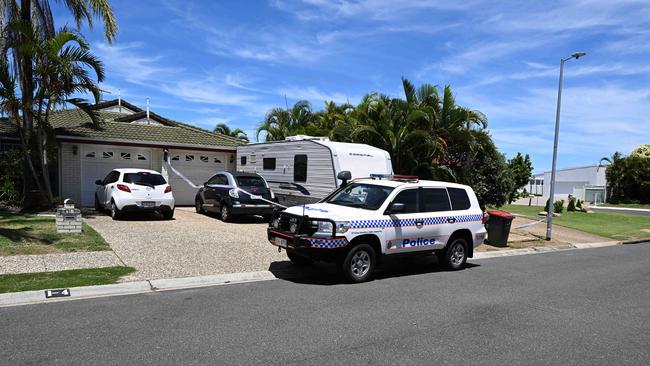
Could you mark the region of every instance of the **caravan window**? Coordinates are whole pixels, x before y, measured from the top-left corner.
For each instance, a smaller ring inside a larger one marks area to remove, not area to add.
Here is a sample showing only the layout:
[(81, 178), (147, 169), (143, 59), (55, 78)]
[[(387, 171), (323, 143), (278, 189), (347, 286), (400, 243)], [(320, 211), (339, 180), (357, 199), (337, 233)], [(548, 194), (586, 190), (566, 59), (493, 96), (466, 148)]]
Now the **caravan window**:
[(266, 170), (275, 170), (276, 166), (276, 158), (264, 158), (263, 161), (263, 169)]
[(307, 155), (299, 155), (294, 155), (294, 182), (306, 182), (307, 178), (307, 172), (308, 160)]
[(247, 158), (244, 156), (243, 156), (240, 158), (240, 162), (243, 167), (244, 164), (245, 166), (247, 162)]

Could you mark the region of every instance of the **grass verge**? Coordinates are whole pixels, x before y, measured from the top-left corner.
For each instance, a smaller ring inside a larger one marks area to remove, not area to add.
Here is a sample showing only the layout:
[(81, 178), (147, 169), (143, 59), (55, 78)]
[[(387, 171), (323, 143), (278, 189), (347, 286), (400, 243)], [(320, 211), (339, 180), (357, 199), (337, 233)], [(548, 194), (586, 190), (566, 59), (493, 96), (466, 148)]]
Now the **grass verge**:
[(66, 288), (84, 286), (109, 284), (116, 283), (120, 277), (131, 273), (135, 271), (133, 267), (116, 266), (115, 267), (69, 270), (53, 272), (45, 272), (21, 274), (14, 274), (0, 275), (0, 293), (4, 293), (47, 289), (58, 288)]
[(53, 217), (35, 216), (7, 213), (0, 213), (0, 256), (26, 254), (42, 254), (59, 252), (92, 251), (110, 250), (109, 246), (97, 232), (85, 223), (82, 224), (82, 233), (76, 234), (70, 233), (60, 234), (56, 232), (55, 220)]
[[(561, 216), (553, 218), (553, 223), (562, 226), (572, 228), (593, 234), (617, 240), (625, 240), (650, 238), (650, 219), (646, 216), (615, 213), (593, 212), (594, 213), (572, 212), (565, 211)], [(545, 208), (541, 206), (505, 205), (499, 209), (514, 213), (531, 216), (535, 216)]]

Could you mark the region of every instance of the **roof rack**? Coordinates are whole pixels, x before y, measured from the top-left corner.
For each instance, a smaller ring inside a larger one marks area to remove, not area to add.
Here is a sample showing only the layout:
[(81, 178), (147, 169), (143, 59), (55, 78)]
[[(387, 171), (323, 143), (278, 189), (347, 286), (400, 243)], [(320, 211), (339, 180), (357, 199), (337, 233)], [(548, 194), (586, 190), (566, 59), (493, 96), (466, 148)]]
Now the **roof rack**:
[(383, 174), (370, 174), (370, 178), (373, 179), (379, 179), (379, 180), (383, 179), (396, 181), (409, 182), (418, 182), (420, 177), (416, 176), (403, 175)]

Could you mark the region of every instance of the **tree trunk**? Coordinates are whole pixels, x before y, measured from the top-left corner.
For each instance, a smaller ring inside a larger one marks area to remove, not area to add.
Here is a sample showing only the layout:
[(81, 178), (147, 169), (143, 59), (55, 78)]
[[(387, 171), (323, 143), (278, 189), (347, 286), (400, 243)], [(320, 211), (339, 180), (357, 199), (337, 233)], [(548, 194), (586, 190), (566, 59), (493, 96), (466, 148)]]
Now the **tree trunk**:
[[(32, 142), (33, 120), (33, 76), (32, 61), (30, 55), (22, 53), (19, 56), (21, 93), (23, 114), (22, 139), (25, 151), (24, 157), (23, 182), (23, 201), (27, 200), (29, 193), (34, 185), (30, 171), (34, 174), (34, 179), (38, 179), (31, 160), (32, 156), (31, 152)], [(32, 22), (31, 13), (31, 0), (21, 0), (21, 20), (31, 27)], [(37, 181), (36, 185), (40, 185)]]

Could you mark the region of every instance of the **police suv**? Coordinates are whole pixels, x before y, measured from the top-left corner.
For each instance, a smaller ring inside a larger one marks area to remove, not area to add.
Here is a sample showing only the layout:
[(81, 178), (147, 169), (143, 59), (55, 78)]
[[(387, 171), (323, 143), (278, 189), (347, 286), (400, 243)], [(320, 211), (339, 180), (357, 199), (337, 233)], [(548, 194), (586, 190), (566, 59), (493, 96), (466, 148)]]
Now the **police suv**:
[(488, 216), (481, 209), (473, 190), (468, 186), (444, 182), (419, 180), (415, 177), (391, 175), (372, 175), (368, 178), (356, 179), (348, 183), (349, 172), (341, 172), (338, 177), (344, 182), (340, 188), (318, 203), (291, 207), (274, 216), (267, 231), (268, 239), (273, 245), (285, 249), (290, 260), (296, 264), (309, 264), (315, 260), (334, 261), (351, 282), (362, 282), (370, 279), (376, 266), (382, 258), (395, 255), (435, 254), (448, 269), (455, 270), (463, 268), (468, 257), (472, 257), (474, 248), (482, 243), (486, 236), (485, 222)]

